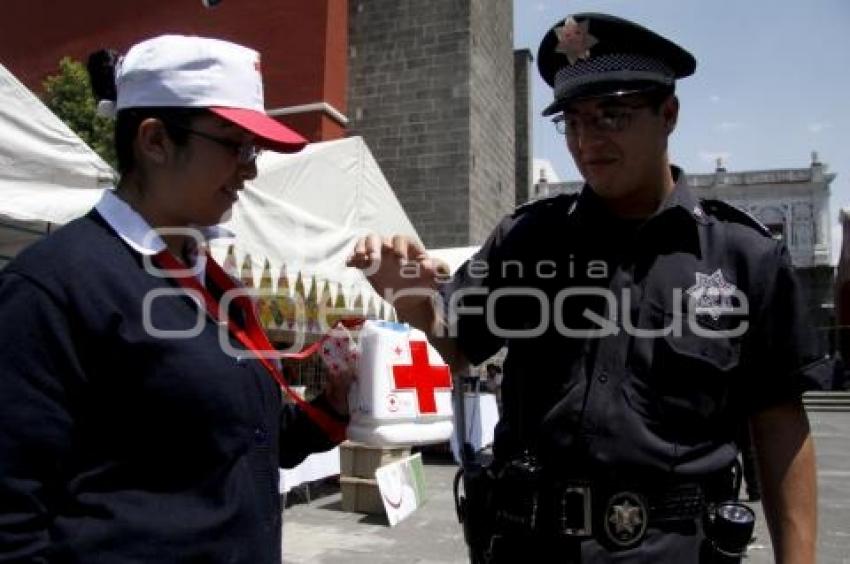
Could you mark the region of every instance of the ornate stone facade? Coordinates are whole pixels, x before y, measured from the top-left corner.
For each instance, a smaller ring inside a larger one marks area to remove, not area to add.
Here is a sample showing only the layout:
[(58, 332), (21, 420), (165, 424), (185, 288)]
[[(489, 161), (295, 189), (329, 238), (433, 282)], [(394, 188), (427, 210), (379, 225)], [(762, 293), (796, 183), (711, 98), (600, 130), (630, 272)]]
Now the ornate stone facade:
[(814, 156), (810, 168), (737, 172), (729, 173), (720, 165), (714, 173), (688, 176), (689, 184), (700, 198), (725, 200), (747, 211), (768, 227), (775, 236), (783, 238), (788, 246), (795, 266), (801, 268), (831, 265), (831, 237), (829, 204), (830, 186), (836, 175), (827, 172), (825, 166)]
[[(801, 268), (827, 266), (832, 264), (829, 199), (831, 182), (835, 179), (835, 173), (828, 173), (826, 165), (817, 161), (817, 155), (813, 154), (812, 164), (808, 168), (734, 172), (727, 172), (720, 162), (712, 174), (688, 174), (688, 184), (699, 198), (724, 200), (748, 212), (768, 227), (774, 235), (785, 240), (791, 253), (794, 266)], [(555, 183), (539, 182), (534, 186), (533, 197), (537, 198), (560, 193), (572, 193), (581, 189), (582, 182), (569, 182)]]

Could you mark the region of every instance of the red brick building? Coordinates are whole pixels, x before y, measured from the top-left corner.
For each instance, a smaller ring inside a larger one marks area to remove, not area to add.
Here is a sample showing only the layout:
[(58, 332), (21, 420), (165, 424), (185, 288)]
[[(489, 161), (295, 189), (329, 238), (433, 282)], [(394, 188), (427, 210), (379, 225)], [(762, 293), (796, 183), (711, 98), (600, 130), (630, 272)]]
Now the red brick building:
[(348, 0), (223, 0), (215, 8), (206, 8), (200, 0), (80, 0), (71, 2), (52, 0), (4, 0), (0, 28), (0, 61), (33, 91), (39, 93), (45, 77), (56, 72), (61, 58), (67, 55), (84, 62), (90, 52), (102, 48), (113, 48), (123, 53), (135, 42), (159, 34), (174, 33), (215, 37), (234, 41), (256, 49), (262, 54), (266, 106), (269, 112), (313, 141), (333, 139), (345, 136), (348, 38)]

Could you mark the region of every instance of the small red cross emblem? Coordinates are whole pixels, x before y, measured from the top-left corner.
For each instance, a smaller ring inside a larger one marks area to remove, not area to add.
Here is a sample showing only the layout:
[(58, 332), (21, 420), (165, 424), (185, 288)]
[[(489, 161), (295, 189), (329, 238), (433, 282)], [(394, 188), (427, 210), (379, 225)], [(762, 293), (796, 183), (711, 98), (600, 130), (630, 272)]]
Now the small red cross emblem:
[(411, 341), (410, 345), (412, 365), (396, 365), (392, 367), (396, 390), (412, 389), (416, 391), (417, 402), (420, 413), (436, 413), (435, 390), (440, 389), (451, 389), (451, 375), (448, 366), (431, 366), (429, 363), (427, 345), (425, 341)]
[(403, 350), (400, 346), (396, 346), (396, 347), (394, 350), (395, 354), (398, 356), (400, 356), (402, 354)]

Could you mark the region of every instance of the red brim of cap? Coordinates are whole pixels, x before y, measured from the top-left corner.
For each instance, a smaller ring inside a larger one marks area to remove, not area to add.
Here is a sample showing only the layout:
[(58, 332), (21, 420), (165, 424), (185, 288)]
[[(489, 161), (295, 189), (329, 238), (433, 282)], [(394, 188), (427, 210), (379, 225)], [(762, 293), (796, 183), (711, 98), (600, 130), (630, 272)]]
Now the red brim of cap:
[(278, 152), (290, 153), (299, 151), (309, 142), (299, 134), (264, 113), (249, 109), (221, 107), (212, 107), (208, 109), (220, 117), (256, 135), (255, 143), (260, 147)]

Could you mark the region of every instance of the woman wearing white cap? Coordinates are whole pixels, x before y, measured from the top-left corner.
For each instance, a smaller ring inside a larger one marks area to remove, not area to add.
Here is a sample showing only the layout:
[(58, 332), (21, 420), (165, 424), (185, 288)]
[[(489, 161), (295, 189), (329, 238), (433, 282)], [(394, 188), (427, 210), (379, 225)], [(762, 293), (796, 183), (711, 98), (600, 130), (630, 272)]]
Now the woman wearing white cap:
[(255, 159), (260, 148), (293, 153), (307, 144), (301, 136), (265, 115), (258, 53), (230, 42), (195, 37), (162, 36), (135, 45), (105, 82), (93, 75), (95, 86), (106, 96), (114, 83), (119, 184), (91, 212), (26, 250), (0, 273), (0, 562), (194, 562), (263, 563), (281, 560), (281, 512), (277, 469), (293, 466), (311, 452), (327, 450), (342, 438), (347, 417), (347, 377), (332, 380), (326, 392), (311, 404), (283, 408), (275, 365), (250, 353), (265, 348), (252, 309), (243, 299), (233, 300), (226, 314), (217, 307), (234, 285), (197, 247), (198, 233), (218, 223), (256, 172)]

